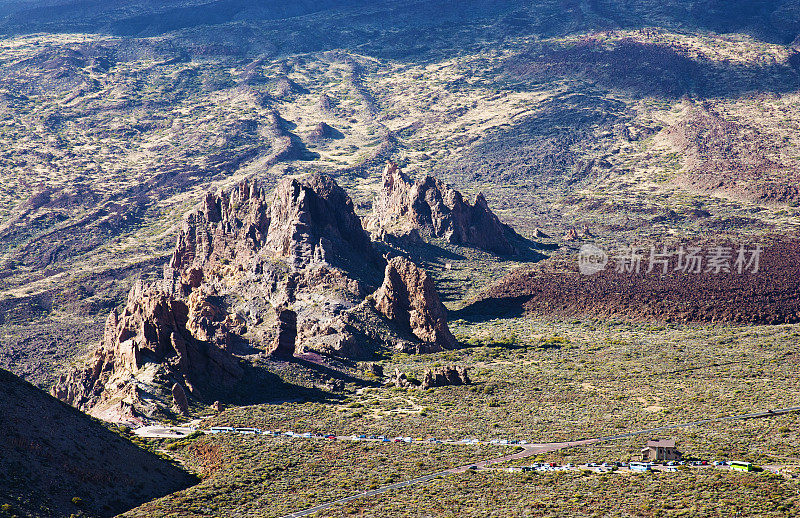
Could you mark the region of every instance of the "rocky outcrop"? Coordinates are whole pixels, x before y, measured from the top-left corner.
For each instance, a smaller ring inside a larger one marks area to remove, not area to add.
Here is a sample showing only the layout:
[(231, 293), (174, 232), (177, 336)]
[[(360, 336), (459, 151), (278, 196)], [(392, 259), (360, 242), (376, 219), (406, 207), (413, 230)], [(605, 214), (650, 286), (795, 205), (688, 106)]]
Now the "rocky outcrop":
[(568, 230), (562, 238), (563, 241), (573, 241), (581, 239), (589, 239), (595, 237), (587, 225), (583, 225), (580, 231), (573, 227)]
[(335, 137), (339, 132), (326, 123), (324, 122), (319, 122), (309, 134), (309, 138), (315, 141), (319, 141), (327, 139), (331, 139)]
[(248, 182), (243, 182), (228, 193), (217, 195), (207, 193), (199, 209), (191, 213), (186, 217), (169, 264), (171, 268), (180, 274), (184, 283), (196, 287), (202, 281), (203, 268), (229, 262), (235, 259), (242, 263), (254, 254), (264, 244), (270, 223), (269, 211), (263, 190)]
[(535, 228), (532, 234), (534, 238), (541, 239), (547, 239), (551, 237), (551, 236), (546, 233), (541, 229), (537, 227), (538, 228)]
[(264, 247), (278, 256), (288, 258), (295, 267), (304, 267), (313, 261), (352, 267), (356, 263), (367, 263), (376, 264), (380, 260), (373, 248), (371, 242), (354, 210), (352, 201), (342, 188), (332, 179), (323, 175), (316, 174), (303, 179), (285, 178), (279, 182), (272, 204), (270, 215), (271, 221)]
[(327, 176), (314, 175), (303, 178), (284, 178), (278, 183), (270, 204), (261, 188), (245, 181), (226, 193), (205, 195), (199, 208), (187, 216), (162, 280), (148, 287), (138, 283), (130, 293), (123, 313), (111, 312), (102, 342), (86, 365), (74, 369), (60, 379), (52, 393), (57, 397), (97, 417), (118, 422), (139, 422), (174, 409), (180, 414), (187, 412), (192, 401), (208, 402), (223, 399), (244, 377), (236, 355), (250, 355), (261, 349), (261, 358), (292, 359), (299, 330), (303, 343), (316, 351), (347, 358), (373, 358), (378, 348), (419, 353), (455, 347), (455, 340), (447, 328), (445, 312), (430, 278), (407, 259), (394, 259), (387, 271), (376, 309), (366, 297), (379, 283), (384, 261), (376, 252), (346, 192)]
[(402, 328), (398, 323), (387, 321), (385, 316), (376, 309), (372, 300), (367, 300), (329, 319), (305, 320), (299, 334), (303, 351), (313, 351), (341, 358), (365, 360), (374, 360), (376, 352), (390, 350), (412, 354), (420, 354), (440, 349), (430, 344), (419, 340), (409, 332), (408, 328)]
[[(207, 193), (200, 208), (186, 217), (165, 276), (165, 290), (181, 298), (188, 296), (190, 291), (204, 283), (230, 274), (226, 269), (235, 268), (259, 277), (260, 284), (273, 285), (273, 293), (282, 293), (283, 301), (279, 297), (272, 301), (279, 304), (293, 301), (293, 293), (304, 286), (335, 285), (361, 296), (367, 293), (362, 283), (377, 285), (383, 265), (362, 225), (347, 194), (330, 178), (321, 174), (302, 178), (285, 178), (279, 182), (269, 204), (262, 189), (248, 182), (243, 182), (229, 192), (216, 195)], [(276, 268), (275, 260), (280, 260), (302, 274), (289, 279), (284, 268)]]
[(422, 389), (454, 385), (470, 385), (471, 381), (468, 375), (466, 367), (452, 366), (448, 366), (439, 368), (426, 369), (422, 381)]
[[(112, 421), (137, 423), (161, 410), (170, 408), (169, 396), (175, 394), (168, 388), (178, 384), (188, 387), (190, 395), (202, 401), (204, 392), (232, 386), (243, 376), (243, 371), (236, 358), (208, 341), (197, 339), (186, 327), (192, 315), (188, 304), (154, 288), (145, 288), (140, 282), (130, 292), (127, 304), (122, 312), (112, 311), (107, 320), (101, 344), (87, 363), (63, 375), (51, 391), (54, 396), (96, 417)], [(143, 387), (149, 393), (147, 398), (139, 397)]]
[(394, 257), (388, 263), (385, 270), (384, 282), (375, 295), (375, 307), (382, 314), (399, 325), (403, 329), (411, 333), (428, 346), (428, 352), (457, 348), (457, 342), (447, 326), (446, 311), (440, 300), (432, 280), (425, 271), (409, 260), (403, 257)]
[(291, 359), (295, 352), (297, 329), (297, 315), (294, 311), (284, 308), (278, 311), (278, 330), (277, 335), (269, 351), (270, 356), (277, 359)]
[(178, 413), (182, 415), (188, 415), (189, 411), (189, 403), (187, 397), (183, 388), (179, 383), (175, 383), (171, 389), (174, 405), (174, 410)]
[(462, 194), (429, 175), (417, 182), (411, 181), (395, 163), (386, 164), (382, 177), (382, 188), (374, 204), (374, 212), (371, 222), (371, 230), (380, 230), (398, 235), (407, 234), (414, 229), (427, 236), (446, 239), (450, 243), (478, 248), (502, 255), (510, 255), (518, 252), (509, 239), (516, 235), (510, 227), (502, 223), (490, 209), (482, 193), (478, 194), (474, 204), (464, 201)]
[(333, 107), (333, 103), (330, 97), (326, 93), (322, 93), (319, 98), (317, 105), (319, 110), (323, 112), (323, 113), (327, 113), (331, 112)]
[(401, 372), (396, 368), (393, 374), (387, 377), (386, 382), (385, 380), (384, 385), (399, 388), (414, 388), (420, 385), (419, 381), (408, 377), (406, 373)]
[(278, 184), (270, 205), (266, 201), (263, 190), (245, 181), (230, 192), (217, 195), (207, 193), (200, 209), (189, 214), (185, 221), (170, 262), (170, 267), (179, 272), (184, 283), (195, 286), (202, 278), (202, 268), (232, 263), (243, 265), (257, 253), (265, 252), (274, 257), (288, 258), (293, 266), (301, 269), (313, 262), (337, 263), (358, 257), (361, 263), (377, 264), (379, 260), (347, 194), (331, 178), (321, 175), (313, 175), (302, 179), (284, 178)]

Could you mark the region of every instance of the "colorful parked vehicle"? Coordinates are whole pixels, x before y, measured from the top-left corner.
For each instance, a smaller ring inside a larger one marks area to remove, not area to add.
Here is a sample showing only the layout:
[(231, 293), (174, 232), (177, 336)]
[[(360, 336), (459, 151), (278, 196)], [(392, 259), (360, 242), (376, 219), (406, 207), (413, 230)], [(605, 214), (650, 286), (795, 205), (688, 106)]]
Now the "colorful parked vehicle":
[(643, 472), (651, 471), (651, 466), (649, 463), (635, 462), (630, 462), (629, 467), (630, 471)]
[(732, 461), (729, 463), (732, 470), (745, 471), (749, 472), (754, 471), (754, 467), (752, 463), (748, 462), (738, 461)]

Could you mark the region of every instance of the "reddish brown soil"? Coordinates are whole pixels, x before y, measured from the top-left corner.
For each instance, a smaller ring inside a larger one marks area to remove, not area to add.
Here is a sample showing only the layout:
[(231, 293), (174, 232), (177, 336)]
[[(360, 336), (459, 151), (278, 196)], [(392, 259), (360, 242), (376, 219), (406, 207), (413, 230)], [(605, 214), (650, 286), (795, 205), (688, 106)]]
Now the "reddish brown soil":
[(466, 318), (474, 318), (521, 314), (573, 317), (619, 318), (625, 320), (667, 322), (715, 322), (765, 324), (800, 323), (800, 240), (767, 245), (760, 260), (760, 269), (757, 273), (703, 274), (670, 273), (663, 276), (653, 273), (619, 273), (613, 268), (591, 276), (579, 274), (577, 260), (549, 260), (531, 267), (516, 270), (482, 293), (476, 301), (459, 313)]

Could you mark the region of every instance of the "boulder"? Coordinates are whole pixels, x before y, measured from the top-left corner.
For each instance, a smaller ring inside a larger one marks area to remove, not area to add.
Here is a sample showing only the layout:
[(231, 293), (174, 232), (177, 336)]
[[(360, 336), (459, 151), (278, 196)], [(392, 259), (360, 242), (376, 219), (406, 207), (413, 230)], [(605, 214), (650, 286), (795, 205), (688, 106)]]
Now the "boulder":
[(427, 351), (440, 351), (444, 349), (453, 349), (457, 347), (457, 342), (448, 328), (446, 318), (446, 310), (441, 302), (432, 280), (427, 273), (411, 261), (403, 257), (394, 257), (388, 263), (385, 270), (384, 282), (375, 295), (375, 306), (378, 312), (393, 321), (427, 345)]
[(446, 367), (427, 369), (424, 374), (422, 384), (422, 389), (437, 387), (456, 385), (468, 385), (472, 383), (468, 376), (467, 367), (451, 366)]

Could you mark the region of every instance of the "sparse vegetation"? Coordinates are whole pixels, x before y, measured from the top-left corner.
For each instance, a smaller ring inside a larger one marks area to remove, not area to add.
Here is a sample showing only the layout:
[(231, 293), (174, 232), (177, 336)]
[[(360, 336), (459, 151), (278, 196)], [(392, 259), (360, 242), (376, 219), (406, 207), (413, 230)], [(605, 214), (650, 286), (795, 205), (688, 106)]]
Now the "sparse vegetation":
[[(462, 349), (422, 356), (381, 351), (375, 359), (387, 374), (396, 368), (416, 382), (430, 366), (468, 366), (474, 384), (424, 390), (382, 387), (380, 376), (335, 359), (322, 369), (264, 359), (253, 328), (247, 366), (285, 379), (273, 402), (252, 398), (205, 419), (203, 425), (257, 426), (265, 429), (432, 437), (563, 441), (797, 405), (798, 338), (796, 277), (790, 267), (764, 284), (715, 285), (719, 305), (699, 304), (687, 318), (686, 305), (698, 287), (695, 283), (640, 285), (618, 298), (619, 278), (602, 287), (604, 300), (586, 296), (593, 290), (540, 290), (536, 304), (471, 305), (477, 295), (508, 274), (547, 255), (525, 284), (555, 286), (564, 272), (547, 268), (571, 259), (583, 241), (610, 247), (703, 239), (736, 243), (798, 239), (800, 191), (800, 70), (798, 9), (790, 2), (649, 1), (373, 2), (368, 6), (350, 2), (286, 3), (285, 10), (243, 2), (212, 2), (193, 12), (187, 2), (167, 2), (156, 12), (144, 2), (76, 9), (71, 0), (44, 9), (8, 0), (0, 22), (0, 104), (0, 364), (45, 389), (99, 340), (108, 312), (121, 306), (134, 280), (160, 278), (182, 219), (206, 194), (254, 178), (270, 191), (280, 177), (314, 171), (330, 173), (347, 190), (359, 215), (370, 214), (383, 163), (391, 157), (413, 176), (432, 173), (473, 199), (481, 191), (494, 211), (527, 239), (516, 257), (502, 257), (440, 241), (380, 245), (382, 253), (408, 254), (433, 276)], [(127, 516), (273, 516), (507, 451), (478, 446), (366, 444), (195, 434), (177, 441), (142, 439), (121, 428), (117, 437), (199, 472), (202, 483), (131, 510)], [(786, 477), (687, 470), (652, 475), (540, 474), (473, 471), (340, 506), (325, 515), (590, 516), (795, 516), (798, 504), (798, 471), (786, 469)], [(789, 414), (733, 423), (722, 421), (669, 431), (686, 453), (698, 457), (800, 465), (800, 415)], [(94, 492), (68, 488), (54, 510), (36, 502), (45, 489), (25, 496), (24, 462), (0, 482), (0, 516), (87, 516), (110, 512), (93, 507), (110, 484)], [(538, 461), (631, 460), (647, 436), (546, 453)], [(86, 467), (66, 458), (67, 476), (96, 482), (103, 478), (102, 453), (83, 444)], [(50, 451), (51, 446), (12, 437), (13, 453)], [(519, 297), (523, 286), (508, 282), (501, 298)], [(124, 485), (147, 495), (149, 477)], [(579, 240), (563, 241), (568, 230), (586, 228)], [(333, 130), (327, 138), (313, 134), (323, 121)], [(779, 256), (792, 268), (796, 246)]]

